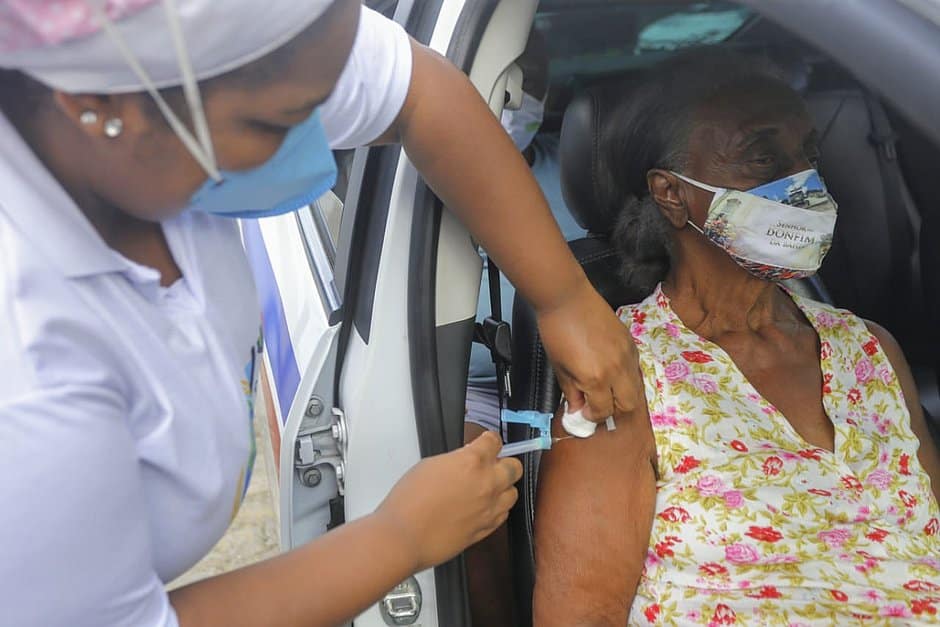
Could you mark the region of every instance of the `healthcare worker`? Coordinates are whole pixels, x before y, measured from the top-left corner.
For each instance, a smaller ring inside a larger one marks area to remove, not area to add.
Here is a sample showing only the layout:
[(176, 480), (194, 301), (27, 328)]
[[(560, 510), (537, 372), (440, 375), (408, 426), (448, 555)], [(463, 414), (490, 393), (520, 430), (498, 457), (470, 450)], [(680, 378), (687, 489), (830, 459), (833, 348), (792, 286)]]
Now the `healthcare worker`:
[(252, 468), (249, 373), (260, 327), (257, 302), (234, 218), (294, 211), (331, 187), (336, 171), (329, 149), (398, 140), (431, 186), (470, 229), (536, 309), (544, 339), (572, 402), (587, 400), (596, 419), (623, 408), (618, 400), (636, 398), (639, 381), (632, 342), (572, 258), (524, 161), (462, 73), (355, 0), (0, 0), (0, 257), (0, 624), (16, 626), (335, 625), (357, 614), (408, 574), (444, 561), (500, 525), (514, 499), (519, 462), (497, 459), (498, 439), (490, 434), (453, 453), (425, 460), (404, 476), (376, 512), (281, 557), (168, 592), (163, 585), (190, 567), (219, 539), (236, 511)]

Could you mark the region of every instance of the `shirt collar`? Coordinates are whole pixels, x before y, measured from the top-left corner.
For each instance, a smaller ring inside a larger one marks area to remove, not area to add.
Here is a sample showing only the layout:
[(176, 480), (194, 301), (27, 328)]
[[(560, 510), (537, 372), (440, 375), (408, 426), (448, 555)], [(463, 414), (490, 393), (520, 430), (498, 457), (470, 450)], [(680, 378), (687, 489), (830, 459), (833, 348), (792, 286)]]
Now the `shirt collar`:
[(128, 271), (130, 264), (107, 245), (72, 199), (36, 156), (5, 117), (0, 113), (0, 145), (4, 146), (0, 162), (0, 212), (5, 213), (36, 249), (44, 256), (67, 278), (77, 278), (106, 273)]

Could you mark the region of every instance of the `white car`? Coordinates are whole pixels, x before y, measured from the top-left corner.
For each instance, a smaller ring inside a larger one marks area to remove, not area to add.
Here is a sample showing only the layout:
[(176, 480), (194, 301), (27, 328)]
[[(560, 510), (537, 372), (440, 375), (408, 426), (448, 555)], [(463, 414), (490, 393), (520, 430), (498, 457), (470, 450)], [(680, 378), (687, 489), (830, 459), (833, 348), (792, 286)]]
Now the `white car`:
[[(595, 85), (613, 80), (628, 86), (646, 67), (681, 48), (702, 44), (721, 44), (764, 53), (782, 65), (805, 95), (821, 132), (822, 172), (843, 213), (833, 250), (818, 280), (801, 287), (884, 325), (900, 340), (917, 376), (926, 409), (939, 418), (940, 319), (940, 0), (744, 0), (740, 1), (550, 0), (402, 0), (376, 3), (423, 41), (466, 71), (495, 114), (519, 101), (522, 73), (513, 61), (522, 53), (532, 23), (545, 35), (551, 56), (551, 83), (544, 132), (557, 132), (565, 124), (561, 144), (562, 178), (569, 207), (593, 235), (571, 244), (592, 279), (613, 306), (635, 296), (613, 276), (614, 258), (604, 236), (609, 217), (592, 205), (591, 152), (583, 148), (598, 120), (585, 112), (583, 103), (604, 104)], [(265, 347), (262, 380), (278, 474), (281, 541), (286, 549), (308, 542), (334, 526), (372, 511), (399, 477), (422, 457), (456, 448), (462, 443), (465, 387), (481, 274), (481, 256), (466, 230), (430, 192), (398, 145), (338, 154), (342, 183), (306, 211), (244, 223), (244, 236), (264, 304)], [(354, 621), (357, 627), (389, 625), (469, 627), (466, 579), (461, 559), (413, 577)], [(516, 303), (512, 406), (552, 411), (559, 395), (524, 303)], [(511, 521), (517, 625), (531, 625), (531, 531), (535, 460), (529, 459), (519, 504)], [(326, 567), (310, 577), (309, 586), (330, 573)]]

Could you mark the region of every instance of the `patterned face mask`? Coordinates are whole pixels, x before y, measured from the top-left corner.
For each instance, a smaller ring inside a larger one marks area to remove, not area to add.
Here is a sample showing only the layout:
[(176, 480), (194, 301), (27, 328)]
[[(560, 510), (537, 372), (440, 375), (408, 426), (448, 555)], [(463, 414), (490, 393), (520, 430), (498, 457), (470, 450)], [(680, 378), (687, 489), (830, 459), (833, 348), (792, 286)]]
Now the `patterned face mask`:
[(837, 206), (816, 170), (810, 169), (746, 191), (721, 188), (708, 185), (674, 172), (683, 181), (714, 194), (704, 225), (700, 227), (688, 220), (689, 225), (725, 251), (742, 267), (757, 278), (769, 281), (780, 281), (810, 276), (816, 273), (831, 246), (837, 215)]

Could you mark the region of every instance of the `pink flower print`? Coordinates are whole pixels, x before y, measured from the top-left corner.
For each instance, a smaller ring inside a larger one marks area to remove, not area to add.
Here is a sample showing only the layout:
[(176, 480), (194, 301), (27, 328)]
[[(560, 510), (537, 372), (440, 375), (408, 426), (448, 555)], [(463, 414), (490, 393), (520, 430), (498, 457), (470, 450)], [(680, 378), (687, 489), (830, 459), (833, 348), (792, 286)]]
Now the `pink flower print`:
[(670, 337), (675, 338), (679, 337), (680, 333), (679, 328), (675, 324), (671, 323), (666, 323), (665, 328), (667, 333)]
[(795, 460), (800, 459), (800, 456), (789, 451), (781, 452), (781, 457), (785, 460), (791, 461)]
[(857, 382), (863, 385), (869, 382), (876, 373), (871, 361), (867, 358), (863, 358), (858, 361), (855, 366), (855, 373)]
[(886, 465), (890, 459), (890, 453), (886, 450), (882, 450), (879, 456), (879, 464)]
[(889, 488), (892, 481), (892, 474), (883, 468), (879, 468), (869, 473), (866, 479), (866, 483), (880, 490), (884, 490)]
[(821, 312), (816, 315), (816, 320), (818, 325), (824, 328), (830, 328), (837, 325), (838, 321), (835, 316), (828, 312)]
[(639, 338), (644, 335), (646, 330), (644, 325), (637, 323), (633, 323), (630, 328), (630, 331), (633, 338)]
[(670, 383), (674, 383), (678, 381), (683, 380), (689, 375), (690, 371), (688, 366), (685, 362), (675, 361), (667, 365), (664, 370), (665, 377)]
[(730, 490), (723, 493), (723, 497), (727, 508), (737, 508), (743, 506), (743, 496), (741, 492), (736, 490)]
[(893, 384), (894, 380), (893, 374), (889, 368), (885, 367), (882, 367), (878, 370), (877, 375), (885, 385), (889, 386)]
[(881, 616), (892, 617), (910, 617), (911, 613), (905, 605), (900, 603), (898, 604), (890, 605), (882, 607), (879, 613)]
[(867, 506), (861, 506), (858, 510), (853, 522), (863, 522), (868, 520), (870, 516), (870, 508)]
[(917, 560), (917, 563), (932, 568), (940, 575), (940, 559), (933, 557), (922, 557)]
[(826, 543), (830, 549), (838, 549), (842, 547), (845, 542), (849, 539), (851, 534), (845, 529), (834, 529), (819, 532), (817, 536), (820, 540)]
[(866, 573), (879, 565), (876, 560), (869, 558), (862, 564), (855, 567), (856, 570), (862, 573)]
[(868, 599), (873, 602), (877, 602), (881, 597), (880, 593), (875, 590), (869, 590), (863, 595)]
[(696, 485), (696, 487), (701, 496), (705, 497), (722, 495), (725, 491), (725, 487), (723, 481), (718, 477), (714, 475), (706, 475), (699, 479)]
[(831, 344), (827, 341), (822, 341), (820, 345), (820, 356), (821, 360), (829, 359), (832, 355), (832, 349)]
[(853, 405), (858, 403), (861, 399), (861, 392), (857, 388), (853, 388), (848, 392), (847, 397), (848, 401)]
[(709, 377), (701, 376), (692, 376), (692, 384), (700, 391), (705, 394), (715, 394), (718, 390), (718, 386), (716, 382)]
[(747, 543), (739, 542), (725, 547), (725, 557), (730, 562), (738, 564), (745, 564), (757, 562), (760, 556), (758, 550), (752, 545)]
[(677, 426), (677, 422), (675, 416), (658, 412), (650, 415), (651, 424), (655, 427), (673, 427)]
[(701, 613), (697, 610), (694, 610), (687, 612), (686, 617), (692, 622), (699, 622), (701, 617)]

